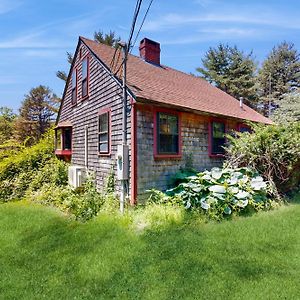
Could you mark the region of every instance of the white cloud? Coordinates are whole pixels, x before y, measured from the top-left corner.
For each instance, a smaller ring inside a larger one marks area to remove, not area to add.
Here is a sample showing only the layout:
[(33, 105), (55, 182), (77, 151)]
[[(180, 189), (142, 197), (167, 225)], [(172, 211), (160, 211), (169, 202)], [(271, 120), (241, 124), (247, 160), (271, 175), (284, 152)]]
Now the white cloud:
[(152, 32), (159, 31), (163, 31), (167, 29), (173, 29), (191, 25), (193, 26), (202, 25), (206, 23), (213, 23), (216, 25), (219, 23), (229, 23), (239, 25), (262, 25), (286, 28), (295, 29), (300, 29), (300, 21), (296, 18), (285, 15), (279, 15), (275, 12), (273, 13), (269, 10), (255, 8), (250, 11), (245, 8), (238, 11), (225, 12), (227, 11), (212, 13), (186, 14), (170, 13), (153, 20), (146, 22), (143, 28), (144, 31)]
[(17, 8), (22, 4), (22, 2), (15, 0), (14, 1), (10, 0), (0, 0), (0, 15), (3, 14), (4, 14), (16, 9)]

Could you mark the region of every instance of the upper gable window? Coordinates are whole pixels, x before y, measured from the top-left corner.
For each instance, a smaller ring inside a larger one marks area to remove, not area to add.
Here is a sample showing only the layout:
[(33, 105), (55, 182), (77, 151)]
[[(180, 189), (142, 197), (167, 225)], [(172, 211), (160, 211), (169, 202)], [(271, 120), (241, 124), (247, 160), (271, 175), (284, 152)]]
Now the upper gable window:
[(77, 102), (77, 71), (75, 68), (72, 73), (72, 98), (71, 100), (73, 105), (75, 105)]
[(82, 97), (84, 98), (88, 96), (88, 74), (89, 62), (88, 57), (85, 57), (82, 61)]

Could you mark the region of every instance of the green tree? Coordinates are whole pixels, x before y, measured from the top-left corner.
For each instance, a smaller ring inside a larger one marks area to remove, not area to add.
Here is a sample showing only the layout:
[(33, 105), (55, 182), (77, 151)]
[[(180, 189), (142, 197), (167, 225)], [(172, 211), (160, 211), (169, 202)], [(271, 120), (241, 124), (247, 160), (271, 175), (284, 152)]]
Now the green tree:
[(277, 107), (273, 114), (272, 115), (272, 120), (273, 120), (278, 123), (292, 122), (296, 121), (300, 121), (300, 92), (297, 92), (293, 93), (285, 94), (281, 100), (277, 102)]
[(238, 49), (236, 45), (232, 47), (228, 45), (220, 44), (215, 48), (209, 48), (202, 60), (203, 67), (195, 69), (202, 74), (202, 77), (214, 85), (237, 99), (243, 97), (245, 101), (248, 105), (254, 106), (254, 102), (256, 99), (256, 65), (252, 53), (246, 54)]
[[(120, 42), (121, 38), (116, 36), (116, 33), (113, 31), (104, 34), (103, 31), (99, 30), (94, 32), (94, 41), (116, 48), (120, 47), (119, 46), (118, 43)], [(57, 71), (56, 74), (56, 76), (66, 82), (68, 77), (66, 72), (64, 71)], [(72, 64), (73, 59), (73, 55), (69, 52), (67, 52), (67, 60), (69, 64)]]
[(16, 115), (13, 111), (13, 110), (7, 107), (0, 107), (0, 144), (2, 144), (9, 140), (10, 140), (13, 135), (14, 129), (14, 121), (16, 117)]
[(20, 112), (19, 116), (16, 121), (16, 132), (18, 140), (23, 141), (30, 137), (34, 141), (38, 141), (41, 137), (50, 127), (53, 122), (56, 115), (58, 111), (60, 100), (52, 91), (49, 87), (44, 86), (40, 85), (40, 86), (31, 89), (23, 101), (21, 107), (19, 111)]
[(116, 36), (116, 33), (113, 31), (108, 32), (110, 33), (105, 33), (104, 35), (103, 31), (99, 30), (99, 31), (94, 32), (94, 39), (96, 42), (111, 46), (115, 48), (119, 48), (119, 44), (118, 44), (121, 40), (121, 38)]
[(266, 60), (264, 61), (261, 70), (260, 68), (258, 79), (260, 91), (261, 106), (265, 114), (269, 116), (271, 115), (271, 111), (276, 108), (276, 102), (281, 101), (287, 93), (293, 92), (296, 88), (300, 87), (300, 57), (298, 52), (293, 43), (283, 42), (272, 49)]

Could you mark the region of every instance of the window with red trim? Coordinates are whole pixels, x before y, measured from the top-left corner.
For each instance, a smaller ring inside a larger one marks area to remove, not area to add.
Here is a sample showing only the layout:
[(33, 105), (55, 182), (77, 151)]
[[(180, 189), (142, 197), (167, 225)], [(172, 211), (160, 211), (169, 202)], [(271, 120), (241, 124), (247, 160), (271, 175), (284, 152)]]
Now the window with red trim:
[(210, 124), (210, 155), (223, 155), (225, 154), (225, 150), (224, 148), (226, 140), (225, 135), (226, 131), (226, 127), (224, 122), (218, 121), (212, 121)]
[(110, 151), (110, 111), (109, 111), (99, 114), (99, 118), (98, 125), (99, 123), (98, 139), (99, 147), (98, 145), (98, 150), (100, 154), (108, 154)]
[(250, 127), (244, 124), (239, 124), (238, 129), (238, 131), (242, 133), (246, 132), (250, 133), (252, 132)]
[(89, 65), (88, 61), (88, 57), (85, 57), (82, 61), (82, 96), (83, 98), (88, 96), (88, 69)]
[(72, 95), (71, 99), (72, 105), (75, 105), (77, 102), (77, 71), (75, 68), (72, 73)]
[(174, 114), (162, 112), (157, 112), (157, 118), (156, 116), (157, 124), (157, 141), (156, 143), (157, 147), (157, 151), (156, 151), (158, 155), (178, 155), (180, 147), (179, 142), (179, 118), (177, 114)]

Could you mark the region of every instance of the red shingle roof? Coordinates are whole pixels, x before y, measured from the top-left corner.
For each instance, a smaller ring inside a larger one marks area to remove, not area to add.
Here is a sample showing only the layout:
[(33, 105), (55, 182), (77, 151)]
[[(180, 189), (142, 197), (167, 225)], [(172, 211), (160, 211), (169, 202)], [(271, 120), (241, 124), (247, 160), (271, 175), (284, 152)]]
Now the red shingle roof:
[[(141, 98), (179, 107), (186, 108), (208, 113), (215, 114), (264, 123), (271, 124), (271, 120), (263, 116), (254, 110), (244, 104), (242, 109), (240, 108), (239, 101), (202, 79), (165, 66), (156, 66), (144, 61), (139, 57), (129, 54), (127, 68), (127, 84), (137, 98)], [(115, 50), (113, 48), (82, 37), (79, 37), (101, 61), (109, 67)]]

